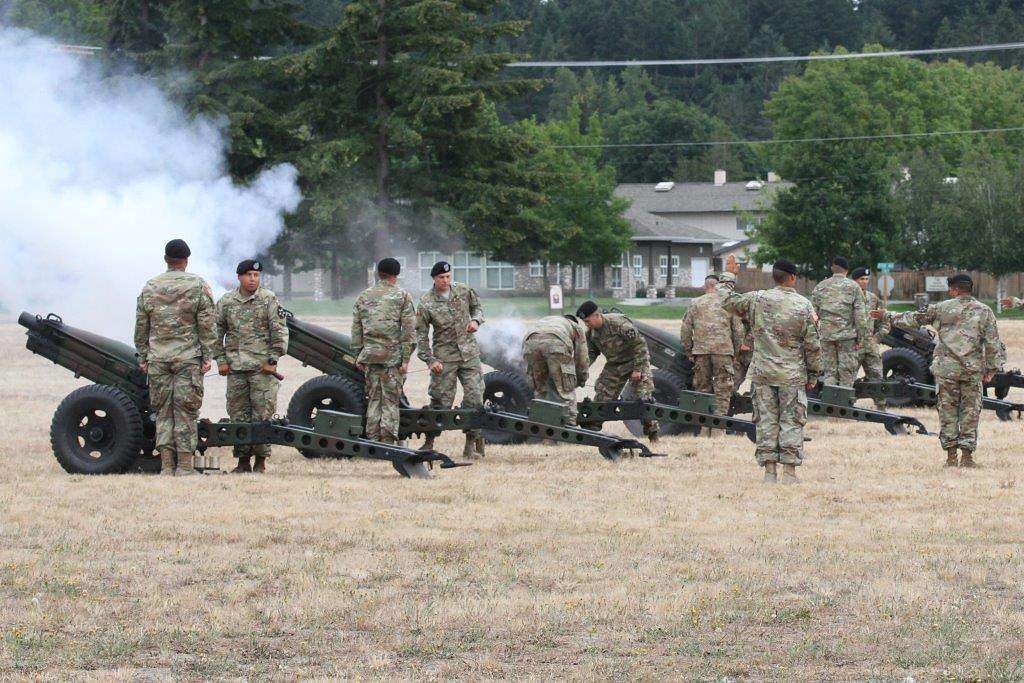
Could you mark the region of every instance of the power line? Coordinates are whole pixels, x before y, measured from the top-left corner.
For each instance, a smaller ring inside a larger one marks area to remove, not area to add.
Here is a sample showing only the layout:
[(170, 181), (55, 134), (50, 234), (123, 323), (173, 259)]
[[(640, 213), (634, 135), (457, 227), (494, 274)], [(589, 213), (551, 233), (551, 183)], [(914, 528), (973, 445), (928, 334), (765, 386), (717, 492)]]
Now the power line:
[(623, 143), (611, 143), (568, 145), (553, 145), (558, 149), (619, 148), (696, 147), (716, 147), (750, 145), (765, 145), (856, 141), (952, 136), (959, 135), (1000, 133), (1007, 132), (1024, 132), (1024, 126), (1013, 127), (906, 133), (848, 136), (777, 139), (731, 140), (681, 142)]
[(877, 52), (844, 53), (816, 55), (797, 55), (706, 59), (650, 60), (606, 60), (584, 61), (533, 61), (511, 62), (507, 66), (515, 68), (590, 67), (668, 66), (730, 65), (735, 64), (828, 61), (907, 56), (919, 56), (1013, 50), (1024, 48), (1024, 42), (994, 44), (912, 50), (893, 50)]

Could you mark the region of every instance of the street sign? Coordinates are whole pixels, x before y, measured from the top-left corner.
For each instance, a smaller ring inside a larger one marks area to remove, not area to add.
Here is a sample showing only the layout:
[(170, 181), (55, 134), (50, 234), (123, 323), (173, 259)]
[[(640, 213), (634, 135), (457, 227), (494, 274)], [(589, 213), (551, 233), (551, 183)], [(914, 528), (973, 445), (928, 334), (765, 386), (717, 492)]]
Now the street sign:
[(926, 292), (936, 292), (943, 293), (948, 291), (948, 284), (945, 276), (926, 276), (925, 281), (925, 286)]
[(894, 289), (895, 283), (894, 278), (890, 275), (886, 274), (878, 277), (877, 283), (878, 289), (884, 298), (888, 298)]
[(563, 294), (561, 285), (551, 285), (549, 292), (549, 300), (550, 310), (563, 310)]
[(877, 269), (885, 273), (891, 272), (895, 267), (895, 263), (881, 262), (877, 264)]

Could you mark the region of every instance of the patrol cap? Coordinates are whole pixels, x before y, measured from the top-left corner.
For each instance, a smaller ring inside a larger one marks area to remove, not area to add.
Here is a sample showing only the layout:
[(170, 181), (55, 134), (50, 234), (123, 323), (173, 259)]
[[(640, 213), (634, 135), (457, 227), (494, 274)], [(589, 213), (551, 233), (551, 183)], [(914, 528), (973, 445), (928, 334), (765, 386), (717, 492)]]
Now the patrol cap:
[(440, 261), (434, 264), (430, 272), (431, 277), (436, 277), (436, 276), (451, 272), (451, 268), (450, 264), (444, 261)]
[(387, 257), (379, 261), (377, 268), (378, 273), (390, 276), (397, 276), (400, 274), (401, 268), (400, 264), (398, 260), (390, 257)]
[(841, 256), (837, 256), (832, 259), (832, 265), (840, 268), (844, 270), (849, 270), (849, 262), (846, 258)]
[(581, 320), (586, 318), (598, 311), (598, 307), (595, 302), (588, 300), (580, 305), (576, 312), (576, 317)]
[(720, 282), (724, 282), (735, 283), (736, 281), (736, 277), (734, 273), (729, 272), (725, 272), (717, 276)]
[(177, 260), (188, 258), (191, 254), (190, 248), (184, 240), (180, 239), (173, 239), (165, 245), (165, 258)]
[(715, 280), (716, 282), (720, 282), (722, 278), (717, 274), (715, 273), (710, 273), (705, 277), (705, 281), (710, 280)]
[(788, 260), (780, 259), (773, 264), (773, 269), (777, 270), (796, 276), (797, 274), (797, 269), (795, 264)]
[(870, 272), (868, 268), (864, 267), (858, 267), (852, 270), (849, 276), (853, 279), (857, 279), (870, 276)]
[(973, 289), (973, 280), (967, 273), (959, 273), (947, 278), (947, 285), (951, 287), (957, 286), (955, 287), (965, 286), (968, 288)]
[(236, 268), (236, 275), (242, 275), (250, 271), (262, 272), (263, 269), (262, 264), (259, 260), (251, 259), (247, 259), (240, 261)]

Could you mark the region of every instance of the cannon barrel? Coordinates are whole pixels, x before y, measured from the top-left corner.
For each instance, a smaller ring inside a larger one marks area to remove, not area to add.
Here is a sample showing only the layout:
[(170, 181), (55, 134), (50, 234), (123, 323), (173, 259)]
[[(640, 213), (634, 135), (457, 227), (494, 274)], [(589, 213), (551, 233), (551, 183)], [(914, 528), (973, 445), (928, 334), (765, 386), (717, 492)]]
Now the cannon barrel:
[(649, 324), (631, 319), (636, 328), (644, 337), (648, 346), (652, 366), (662, 369), (672, 371), (687, 379), (692, 374), (693, 366), (685, 353), (681, 342), (678, 336)]
[(296, 318), (290, 312), (286, 312), (289, 337), (288, 355), (298, 360), (304, 365), (310, 366), (327, 375), (341, 375), (361, 385), (363, 381), (363, 375), (356, 366), (356, 356), (352, 350), (351, 338), (344, 334)]

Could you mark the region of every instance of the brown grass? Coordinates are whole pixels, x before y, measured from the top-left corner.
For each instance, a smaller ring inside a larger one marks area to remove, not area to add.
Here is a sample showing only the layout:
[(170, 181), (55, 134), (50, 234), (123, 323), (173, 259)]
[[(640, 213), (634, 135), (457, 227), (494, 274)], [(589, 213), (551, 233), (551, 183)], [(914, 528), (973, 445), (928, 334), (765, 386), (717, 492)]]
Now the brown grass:
[[(0, 346), (8, 361), (0, 398), (0, 676), (57, 678), (355, 677), (474, 678), (496, 677), (833, 679), (888, 678), (1022, 678), (1024, 641), (1024, 518), (1020, 513), (1021, 425), (984, 418), (979, 471), (945, 470), (935, 437), (889, 437), (880, 426), (815, 420), (800, 487), (763, 487), (746, 439), (667, 439), (668, 458), (607, 463), (591, 449), (568, 447), (492, 447), (485, 463), (439, 474), (430, 482), (401, 480), (387, 465), (365, 461), (310, 461), (287, 449), (276, 449), (269, 476), (217, 476), (179, 480), (140, 475), (89, 477), (65, 475), (49, 452), (48, 426), (59, 399), (82, 381), (24, 350), (20, 327), (2, 324)], [(1024, 361), (1024, 323), (1001, 323), (1014, 366)], [(223, 416), (223, 382), (209, 378), (205, 416)], [(286, 359), (282, 405), (310, 371)], [(408, 393), (424, 401), (426, 375), (412, 374)], [(438, 444), (457, 455), (460, 437), (449, 433)], [(932, 411), (912, 411), (935, 429)]]

